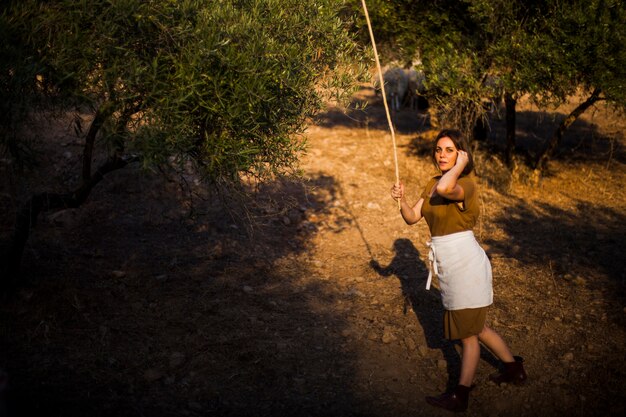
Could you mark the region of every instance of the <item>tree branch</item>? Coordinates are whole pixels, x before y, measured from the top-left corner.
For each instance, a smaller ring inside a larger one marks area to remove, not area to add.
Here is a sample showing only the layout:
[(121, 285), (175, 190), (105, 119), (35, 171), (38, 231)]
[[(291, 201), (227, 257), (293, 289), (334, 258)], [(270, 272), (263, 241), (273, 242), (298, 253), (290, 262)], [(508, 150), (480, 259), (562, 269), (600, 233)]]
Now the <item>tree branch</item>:
[(45, 192), (34, 195), (20, 208), (17, 214), (14, 232), (6, 257), (0, 266), (3, 270), (4, 279), (0, 284), (3, 289), (12, 287), (18, 273), (25, 246), (27, 241), (40, 213), (53, 210), (72, 208), (77, 208), (85, 202), (93, 188), (110, 172), (123, 168), (128, 164), (140, 160), (136, 155), (125, 158), (112, 157), (100, 166), (90, 178), (82, 183), (79, 188), (71, 192), (62, 194)]
[(504, 94), (506, 113), (506, 139), (505, 160), (508, 167), (512, 169), (513, 163), (513, 155), (516, 144), (516, 107), (517, 101), (509, 91)]
[(97, 110), (94, 119), (91, 124), (88, 132), (85, 138), (85, 143), (83, 151), (83, 164), (82, 175), (83, 181), (88, 181), (91, 176), (91, 169), (93, 150), (96, 136), (108, 117), (112, 114), (113, 106), (109, 103), (105, 103)]
[(603, 99), (600, 96), (602, 91), (600, 88), (596, 88), (592, 93), (590, 97), (573, 110), (561, 123), (550, 139), (546, 141), (542, 150), (538, 155), (535, 161), (535, 169), (536, 175), (542, 173), (547, 167), (548, 161), (551, 158), (561, 142), (564, 133), (577, 119), (577, 118), (596, 102)]

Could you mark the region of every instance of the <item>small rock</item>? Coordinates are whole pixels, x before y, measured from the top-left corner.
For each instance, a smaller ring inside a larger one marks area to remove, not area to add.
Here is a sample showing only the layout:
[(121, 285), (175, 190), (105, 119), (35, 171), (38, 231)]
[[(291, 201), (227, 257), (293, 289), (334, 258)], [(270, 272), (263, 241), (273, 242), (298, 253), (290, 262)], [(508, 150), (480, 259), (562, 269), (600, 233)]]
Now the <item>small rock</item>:
[(383, 343), (388, 344), (398, 339), (396, 337), (390, 329), (385, 328), (383, 332), (382, 341)]
[(426, 346), (422, 345), (421, 344), (418, 348), (418, 350), (421, 356), (426, 357), (428, 356), (429, 350)]
[(75, 219), (75, 210), (71, 209), (64, 209), (66, 210), (61, 210), (53, 213), (48, 216), (49, 221), (56, 225), (63, 226), (68, 226), (74, 223)]
[(368, 334), (368, 339), (374, 341), (379, 339), (379, 337), (377, 333), (373, 331)]
[(440, 358), (437, 362), (437, 367), (440, 369), (446, 369), (447, 367), (447, 362), (445, 360), (441, 359)]
[(210, 256), (214, 258), (221, 258), (224, 254), (224, 248), (222, 242), (216, 242), (212, 249), (210, 251)]
[(568, 362), (573, 360), (574, 358), (574, 354), (571, 352), (566, 352), (562, 357), (562, 361), (564, 361)]
[(183, 353), (179, 352), (173, 352), (169, 359), (169, 364), (170, 368), (176, 368), (183, 364), (185, 359), (185, 355)]
[(346, 295), (351, 296), (356, 296), (362, 298), (366, 297), (365, 296), (365, 294), (355, 288), (352, 288), (346, 292)]
[(149, 382), (153, 382), (158, 380), (162, 378), (164, 374), (160, 371), (156, 369), (149, 369), (144, 372), (144, 379)]
[(367, 209), (377, 210), (381, 210), (381, 208), (379, 204), (374, 202), (368, 202), (367, 206)]
[(416, 344), (414, 340), (410, 337), (405, 337), (404, 341), (406, 346), (408, 350), (413, 351), (416, 349)]
[(119, 270), (115, 270), (111, 272), (114, 278), (122, 278), (126, 276), (126, 272), (124, 271)]
[(283, 224), (285, 225), (289, 225), (291, 224), (291, 220), (288, 218), (290, 217), (284, 216), (282, 219)]
[(582, 277), (580, 276), (576, 276), (573, 281), (575, 285), (582, 286), (583, 286), (586, 284), (586, 280)]
[(34, 293), (31, 291), (24, 290), (20, 290), (19, 293), (19, 294), (22, 299), (27, 301), (31, 299)]
[(295, 224), (299, 223), (302, 219), (302, 217), (301, 212), (295, 209), (292, 210), (291, 209), (287, 215), (291, 223)]

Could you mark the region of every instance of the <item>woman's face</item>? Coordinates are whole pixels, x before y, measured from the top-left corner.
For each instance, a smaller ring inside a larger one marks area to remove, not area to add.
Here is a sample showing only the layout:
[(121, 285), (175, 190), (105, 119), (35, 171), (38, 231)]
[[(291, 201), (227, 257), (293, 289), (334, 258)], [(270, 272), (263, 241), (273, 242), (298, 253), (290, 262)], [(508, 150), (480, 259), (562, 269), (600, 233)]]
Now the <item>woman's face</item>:
[(435, 159), (437, 163), (439, 168), (442, 172), (446, 172), (451, 169), (455, 165), (458, 151), (452, 140), (448, 137), (443, 137), (438, 140), (435, 151)]

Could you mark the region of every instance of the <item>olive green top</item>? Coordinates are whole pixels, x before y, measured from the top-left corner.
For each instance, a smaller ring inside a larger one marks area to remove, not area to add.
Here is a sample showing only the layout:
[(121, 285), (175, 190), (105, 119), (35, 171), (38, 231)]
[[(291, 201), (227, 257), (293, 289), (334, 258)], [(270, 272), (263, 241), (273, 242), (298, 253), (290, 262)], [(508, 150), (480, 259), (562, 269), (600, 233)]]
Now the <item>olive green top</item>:
[(463, 202), (449, 200), (437, 194), (436, 190), (430, 197), (431, 191), (441, 176), (436, 176), (429, 181), (421, 195), (424, 200), (421, 211), (422, 215), (425, 219), (430, 229), (431, 236), (442, 236), (464, 231), (472, 230), (476, 223), (479, 215), (479, 209), (477, 189), (473, 174), (462, 177), (457, 180), (457, 184), (463, 188), (464, 192), (464, 198)]

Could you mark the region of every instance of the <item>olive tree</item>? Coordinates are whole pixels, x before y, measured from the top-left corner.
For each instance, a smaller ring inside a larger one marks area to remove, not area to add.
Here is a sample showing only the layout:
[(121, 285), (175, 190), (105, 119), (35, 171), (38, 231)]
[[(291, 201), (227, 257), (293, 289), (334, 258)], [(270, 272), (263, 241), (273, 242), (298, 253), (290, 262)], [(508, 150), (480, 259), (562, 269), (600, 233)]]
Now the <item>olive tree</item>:
[[(1, 47), (0, 106), (3, 111), (0, 142), (3, 152), (19, 159), (25, 155), (21, 128), (37, 110), (91, 113), (89, 126), (82, 126), (81, 118), (75, 118), (75, 127), (84, 137), (81, 180), (77, 187), (64, 193), (46, 192), (32, 195), (19, 210), (13, 239), (5, 265), (7, 276), (16, 274), (27, 235), (41, 211), (81, 206), (94, 186), (109, 172), (137, 161), (147, 166), (157, 164), (192, 165), (208, 184), (236, 185), (242, 177), (260, 180), (296, 173), (298, 156), (305, 146), (302, 134), (308, 117), (318, 111), (329, 96), (341, 98), (361, 71), (357, 59), (362, 56), (347, 28), (345, 11), (338, 0), (182, 0), (138, 0), (48, 1), (29, 0), (8, 2), (1, 6), (0, 31), (6, 40)], [(106, 155), (95, 155), (95, 141), (106, 143)]]
[(567, 100), (566, 94), (575, 94), (578, 88), (587, 98), (564, 118), (551, 137), (547, 139), (535, 158), (534, 167), (538, 175), (547, 168), (548, 162), (557, 149), (565, 132), (578, 117), (598, 101), (605, 101), (614, 108), (626, 110), (626, 27), (626, 8), (622, 0), (595, 0), (586, 2), (573, 2), (569, 4), (554, 2), (551, 14), (546, 17), (545, 31), (549, 34), (547, 43), (553, 52), (547, 59), (552, 72), (560, 75), (561, 79), (558, 83), (553, 83), (553, 87), (561, 86), (560, 95), (556, 96), (558, 103)]
[[(566, 118), (536, 156), (533, 164), (540, 170), (544, 168), (568, 126), (585, 110), (600, 99), (624, 109), (626, 46), (625, 6), (622, 0), (562, 1), (454, 0), (372, 0), (372, 20), (390, 57), (402, 56), (407, 61), (419, 55), (426, 75), (429, 99), (439, 101), (449, 120), (468, 132), (474, 122), (484, 116), (480, 109), (480, 99), (497, 93), (504, 97), (506, 112), (505, 160), (511, 165), (515, 146), (516, 104), (519, 97), (526, 96), (541, 107), (555, 106), (566, 102), (570, 96), (582, 89), (589, 97)], [(490, 78), (499, 80), (496, 85), (484, 82)]]

